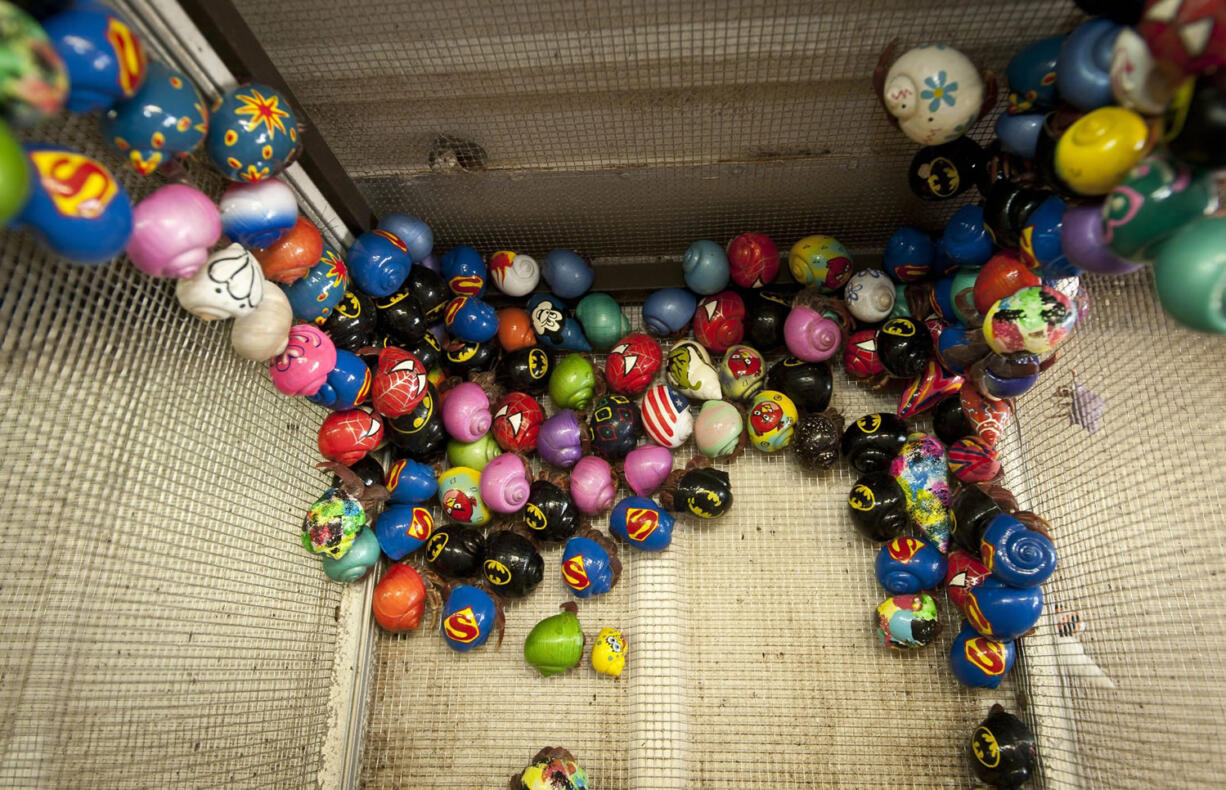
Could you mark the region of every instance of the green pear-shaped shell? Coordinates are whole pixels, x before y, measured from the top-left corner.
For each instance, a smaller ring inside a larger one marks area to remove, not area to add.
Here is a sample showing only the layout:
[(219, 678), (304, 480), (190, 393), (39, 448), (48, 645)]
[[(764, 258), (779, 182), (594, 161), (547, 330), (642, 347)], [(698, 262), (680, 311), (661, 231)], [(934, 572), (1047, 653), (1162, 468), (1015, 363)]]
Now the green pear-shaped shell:
[(546, 677), (562, 673), (578, 664), (582, 658), (584, 638), (578, 618), (574, 612), (567, 610), (551, 616), (539, 622), (527, 636), (524, 646), (524, 659)]
[(464, 466), (480, 471), (494, 458), (501, 454), (501, 450), (492, 433), (488, 432), (472, 442), (463, 442), (453, 439), (449, 440), (447, 446), (447, 456), (450, 463), (454, 466)]

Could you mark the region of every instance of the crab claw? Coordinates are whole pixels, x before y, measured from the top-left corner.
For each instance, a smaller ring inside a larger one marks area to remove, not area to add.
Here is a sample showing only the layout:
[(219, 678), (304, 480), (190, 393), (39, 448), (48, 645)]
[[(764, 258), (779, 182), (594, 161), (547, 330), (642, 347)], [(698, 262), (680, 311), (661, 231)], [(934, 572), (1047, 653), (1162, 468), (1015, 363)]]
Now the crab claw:
[(337, 461), (326, 461), (316, 464), (316, 467), (330, 471), (339, 478), (345, 491), (355, 498), (361, 498), (366, 488), (364, 483), (353, 470)]
[(419, 574), (425, 583), (427, 599), (431, 608), (431, 628), (437, 628), (443, 603), (442, 591), (450, 591), (451, 584), (443, 581), (437, 574), (430, 570), (420, 570)]
[(505, 614), (501, 602), (497, 602), (497, 613), (495, 619), (495, 626), (498, 631), (498, 640), (496, 644), (496, 648), (500, 648), (503, 641), (505, 626)]
[(1050, 523), (1045, 519), (1030, 511), (1016, 511), (1012, 515), (1032, 530), (1040, 533), (1052, 541), (1051, 528)]

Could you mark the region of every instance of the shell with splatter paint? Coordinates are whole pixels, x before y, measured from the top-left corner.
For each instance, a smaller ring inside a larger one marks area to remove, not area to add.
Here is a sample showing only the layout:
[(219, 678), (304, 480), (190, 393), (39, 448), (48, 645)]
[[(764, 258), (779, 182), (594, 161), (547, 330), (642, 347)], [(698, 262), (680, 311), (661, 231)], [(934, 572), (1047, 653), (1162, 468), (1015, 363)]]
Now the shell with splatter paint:
[(918, 432), (910, 435), (890, 467), (890, 473), (897, 481), (904, 494), (908, 515), (925, 538), (938, 547), (943, 554), (948, 551), (951, 536), (949, 471), (946, 450), (943, 444), (933, 436)]

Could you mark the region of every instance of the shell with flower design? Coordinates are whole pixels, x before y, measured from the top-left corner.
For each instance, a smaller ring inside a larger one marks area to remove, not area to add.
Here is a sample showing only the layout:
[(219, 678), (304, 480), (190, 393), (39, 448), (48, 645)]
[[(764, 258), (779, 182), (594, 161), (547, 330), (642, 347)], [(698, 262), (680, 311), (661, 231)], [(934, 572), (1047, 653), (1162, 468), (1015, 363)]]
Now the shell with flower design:
[(882, 98), (888, 112), (899, 120), (900, 129), (911, 139), (923, 145), (932, 145), (950, 141), (963, 135), (978, 117), (985, 92), (984, 82), (977, 69), (965, 55), (950, 47), (942, 45), (925, 45), (907, 51), (890, 68), (886, 76)]

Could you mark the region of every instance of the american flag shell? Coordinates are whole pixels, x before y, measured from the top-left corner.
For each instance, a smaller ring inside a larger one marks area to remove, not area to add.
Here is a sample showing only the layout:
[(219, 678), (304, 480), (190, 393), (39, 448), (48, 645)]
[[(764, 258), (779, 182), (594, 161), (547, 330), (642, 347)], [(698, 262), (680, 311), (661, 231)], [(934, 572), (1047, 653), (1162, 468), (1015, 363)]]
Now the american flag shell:
[(656, 385), (647, 390), (640, 405), (644, 429), (653, 442), (669, 448), (675, 448), (686, 442), (693, 430), (694, 420), (688, 400), (677, 390), (667, 385)]

